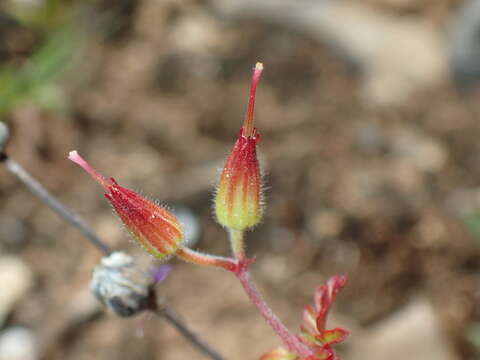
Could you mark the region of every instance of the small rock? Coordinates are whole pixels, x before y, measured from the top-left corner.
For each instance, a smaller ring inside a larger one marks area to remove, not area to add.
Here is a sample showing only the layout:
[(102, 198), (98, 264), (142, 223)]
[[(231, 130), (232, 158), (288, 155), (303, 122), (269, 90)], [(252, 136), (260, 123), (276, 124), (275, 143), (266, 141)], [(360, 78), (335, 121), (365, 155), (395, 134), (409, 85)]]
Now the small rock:
[(356, 360), (402, 360), (406, 359), (413, 360), (423, 360), (427, 359), (444, 360), (455, 360), (459, 358), (455, 356), (451, 346), (443, 334), (439, 323), (431, 304), (427, 300), (419, 299), (412, 302), (402, 310), (392, 315), (378, 324), (364, 335), (356, 338), (352, 337), (353, 345), (351, 350)]
[(20, 300), (26, 294), (33, 284), (33, 276), (31, 270), (23, 261), (16, 257), (12, 256), (2, 256), (0, 259), (0, 282), (1, 286), (0, 297), (0, 326), (2, 325), (5, 319), (12, 310), (16, 302)]
[(0, 121), (0, 153), (4, 151), (6, 146), (9, 139), (9, 130), (6, 124), (5, 123)]
[(226, 16), (258, 18), (306, 34), (312, 38), (330, 47), (349, 63), (357, 64), (362, 73), (362, 89), (361, 94), (368, 105), (381, 105), (402, 104), (418, 91), (433, 88), (448, 81), (449, 69), (447, 50), (447, 42), (439, 30), (431, 23), (422, 18), (392, 16), (386, 13), (365, 5), (362, 1), (297, 0), (293, 2), (289, 0), (216, 0), (215, 3), (220, 13)]
[(21, 327), (11, 327), (0, 333), (0, 360), (34, 360), (39, 358), (36, 342), (33, 333), (28, 329)]
[(469, 89), (480, 84), (480, 41), (478, 36), (480, 29), (480, 2), (476, 0), (469, 0), (462, 3), (450, 27), (449, 46), (450, 55), (454, 76), (458, 86), (463, 89)]

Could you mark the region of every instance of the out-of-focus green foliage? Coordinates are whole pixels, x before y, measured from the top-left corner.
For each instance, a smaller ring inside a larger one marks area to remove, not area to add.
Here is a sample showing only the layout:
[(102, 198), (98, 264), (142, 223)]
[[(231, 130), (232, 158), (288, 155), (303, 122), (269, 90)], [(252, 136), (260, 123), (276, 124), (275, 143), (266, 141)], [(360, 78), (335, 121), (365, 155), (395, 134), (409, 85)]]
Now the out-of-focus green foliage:
[(467, 337), (469, 341), (473, 346), (478, 354), (479, 352), (480, 354), (480, 323), (476, 322), (468, 328), (467, 333)]
[(480, 214), (476, 213), (463, 217), (462, 221), (468, 231), (479, 241), (480, 241)]
[(59, 0), (42, 0), (27, 2), (10, 0), (6, 0), (2, 8), (8, 15), (15, 19), (25, 28), (32, 32), (40, 39), (39, 44), (29, 57), (20, 65), (8, 65), (0, 66), (0, 118), (6, 115), (14, 106), (23, 101), (27, 101), (47, 109), (64, 109), (66, 105), (66, 99), (57, 83), (58, 78), (70, 64), (74, 56), (82, 47), (83, 38), (81, 32), (76, 29), (72, 20), (74, 9), (71, 3)]
[(2, 7), (4, 11), (24, 26), (32, 30), (45, 32), (54, 31), (62, 24), (65, 24), (70, 14), (71, 5), (68, 1), (62, 0), (31, 0), (27, 1), (11, 0), (1, 0), (5, 2)]
[(3, 89), (0, 96), (0, 116), (3, 115), (16, 104), (21, 101), (28, 100), (33, 102), (42, 107), (52, 109), (64, 107), (65, 101), (61, 91), (56, 83), (57, 78), (65, 70), (72, 58), (77, 43), (76, 36), (71, 28), (63, 28), (51, 34), (23, 65), (17, 68), (13, 66), (6, 66), (0, 69), (0, 89)]

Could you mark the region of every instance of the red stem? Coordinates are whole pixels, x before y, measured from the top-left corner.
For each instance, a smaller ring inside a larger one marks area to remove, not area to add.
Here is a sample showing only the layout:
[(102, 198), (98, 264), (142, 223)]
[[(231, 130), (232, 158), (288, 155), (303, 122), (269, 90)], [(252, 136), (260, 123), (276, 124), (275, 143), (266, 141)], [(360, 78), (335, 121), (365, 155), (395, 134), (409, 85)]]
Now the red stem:
[(233, 271), (237, 268), (237, 264), (236, 260), (229, 258), (202, 253), (191, 249), (187, 247), (181, 247), (176, 251), (175, 255), (188, 262), (196, 264), (217, 267), (223, 268), (229, 271)]
[(296, 336), (290, 333), (286, 326), (281, 321), (273, 312), (259, 293), (252, 282), (247, 266), (240, 266), (235, 274), (241, 283), (251, 301), (257, 308), (267, 322), (279, 336), (288, 350), (297, 354), (302, 358), (307, 358), (313, 355), (313, 353), (307, 346), (300, 342)]

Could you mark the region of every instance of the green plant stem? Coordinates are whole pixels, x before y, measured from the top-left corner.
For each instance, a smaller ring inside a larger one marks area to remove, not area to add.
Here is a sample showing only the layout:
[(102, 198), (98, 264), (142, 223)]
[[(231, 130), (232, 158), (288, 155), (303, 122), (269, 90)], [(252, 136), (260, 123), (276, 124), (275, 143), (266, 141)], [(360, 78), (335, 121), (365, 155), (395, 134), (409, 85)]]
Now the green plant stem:
[(245, 259), (244, 238), (244, 231), (229, 229), (229, 238), (232, 252), (234, 256), (237, 260), (241, 260)]

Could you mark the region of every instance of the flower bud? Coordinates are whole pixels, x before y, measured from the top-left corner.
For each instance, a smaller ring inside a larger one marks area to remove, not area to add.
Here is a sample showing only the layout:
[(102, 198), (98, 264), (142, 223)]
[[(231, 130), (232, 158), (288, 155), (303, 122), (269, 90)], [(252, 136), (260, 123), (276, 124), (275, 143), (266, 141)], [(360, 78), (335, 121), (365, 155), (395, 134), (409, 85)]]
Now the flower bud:
[(181, 245), (183, 240), (183, 233), (179, 223), (175, 216), (163, 208), (150, 201), (145, 199), (134, 192), (121, 186), (112, 178), (108, 179), (97, 173), (75, 150), (69, 153), (69, 159), (79, 165), (93, 177), (96, 181), (100, 183), (107, 192), (105, 196), (110, 202), (117, 213), (137, 241), (151, 254), (159, 258), (164, 258), (175, 253)]
[(256, 146), (260, 137), (253, 125), (253, 115), (256, 89), (259, 78), (263, 68), (262, 63), (257, 63), (253, 73), (248, 108), (246, 118), (233, 149), (230, 154), (223, 169), (218, 186), (215, 199), (215, 211), (218, 222), (222, 225), (230, 229), (242, 231), (254, 226), (260, 221), (262, 216), (261, 195), (261, 176), (256, 151)]

